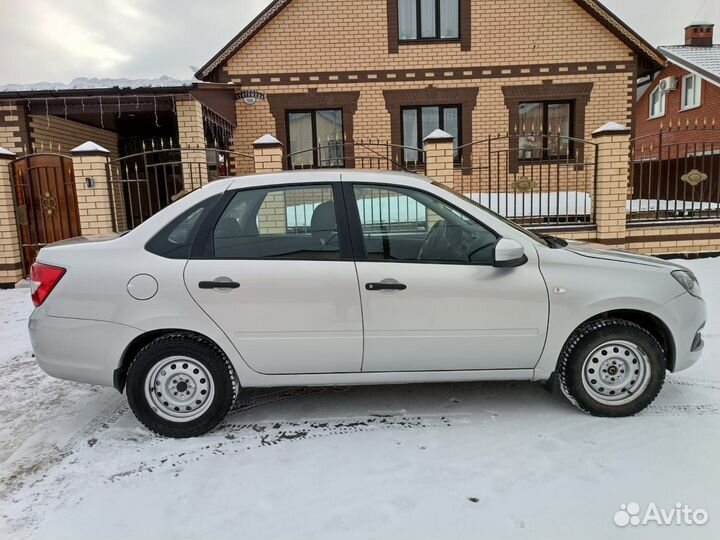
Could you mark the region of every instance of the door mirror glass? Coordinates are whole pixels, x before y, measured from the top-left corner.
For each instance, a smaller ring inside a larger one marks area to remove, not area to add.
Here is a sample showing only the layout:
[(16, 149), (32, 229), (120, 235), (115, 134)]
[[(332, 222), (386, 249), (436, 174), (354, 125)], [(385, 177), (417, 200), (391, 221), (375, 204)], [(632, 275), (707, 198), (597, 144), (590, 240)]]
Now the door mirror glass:
[(524, 248), (521, 244), (514, 240), (507, 238), (501, 238), (496, 244), (495, 249), (494, 266), (500, 268), (505, 268), (516, 267), (524, 265), (528, 260), (527, 256), (525, 255)]

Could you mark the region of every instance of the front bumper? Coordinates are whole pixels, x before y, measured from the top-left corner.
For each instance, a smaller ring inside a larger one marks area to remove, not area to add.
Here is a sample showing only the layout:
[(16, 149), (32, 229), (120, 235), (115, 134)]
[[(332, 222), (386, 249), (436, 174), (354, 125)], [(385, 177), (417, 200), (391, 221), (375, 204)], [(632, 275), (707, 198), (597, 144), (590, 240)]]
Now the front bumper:
[(672, 371), (676, 372), (691, 368), (700, 358), (704, 348), (704, 343), (702, 339), (702, 331), (705, 325), (707, 314), (705, 301), (686, 293), (672, 300), (657, 310), (655, 314), (666, 323), (670, 330), (674, 340), (675, 350), (675, 361)]
[(99, 321), (46, 316), (36, 309), (29, 321), (29, 330), (30, 338), (39, 366), (49, 375), (57, 378), (105, 386), (113, 386), (113, 376), (127, 347), (143, 331), (115, 323)]

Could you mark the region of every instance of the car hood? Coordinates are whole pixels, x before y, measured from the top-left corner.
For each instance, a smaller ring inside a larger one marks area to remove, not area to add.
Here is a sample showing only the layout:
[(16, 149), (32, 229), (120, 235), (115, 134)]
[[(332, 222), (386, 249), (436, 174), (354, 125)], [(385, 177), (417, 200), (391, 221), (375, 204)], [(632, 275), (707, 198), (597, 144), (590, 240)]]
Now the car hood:
[(564, 249), (585, 257), (613, 261), (624, 263), (641, 265), (672, 270), (680, 269), (688, 270), (681, 265), (654, 257), (637, 253), (629, 250), (608, 247), (601, 244), (568, 240), (568, 246)]

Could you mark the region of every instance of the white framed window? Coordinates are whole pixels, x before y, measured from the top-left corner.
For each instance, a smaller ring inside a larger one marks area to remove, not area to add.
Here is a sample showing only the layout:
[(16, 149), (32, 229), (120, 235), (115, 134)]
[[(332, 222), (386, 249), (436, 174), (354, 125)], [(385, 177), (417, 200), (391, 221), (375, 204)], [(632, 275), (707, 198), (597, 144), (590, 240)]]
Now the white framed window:
[(661, 117), (665, 115), (666, 103), (666, 93), (658, 86), (651, 93), (649, 102), (650, 106), (649, 116), (651, 119)]
[(701, 99), (702, 81), (700, 77), (692, 74), (683, 77), (682, 88), (682, 109), (685, 110), (695, 108), (701, 106)]

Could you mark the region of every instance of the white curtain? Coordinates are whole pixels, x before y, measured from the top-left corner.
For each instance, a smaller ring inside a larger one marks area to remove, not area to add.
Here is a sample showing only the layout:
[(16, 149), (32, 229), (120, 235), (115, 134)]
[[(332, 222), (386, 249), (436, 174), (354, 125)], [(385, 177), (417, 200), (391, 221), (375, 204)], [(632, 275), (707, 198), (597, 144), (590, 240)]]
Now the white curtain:
[(437, 37), (436, 28), (436, 0), (421, 0), (421, 37), (426, 38), (433, 38)]
[(291, 165), (297, 167), (313, 165), (313, 158), (312, 113), (307, 113), (291, 113), (288, 115), (289, 123), (289, 151), (292, 155), (291, 160)]
[(417, 5), (416, 0), (398, 0), (399, 18), (399, 35), (401, 40), (408, 40), (417, 39), (418, 35), (417, 22)]
[[(403, 110), (403, 145), (407, 147), (417, 148), (418, 142), (418, 133), (417, 110), (415, 109)], [(407, 162), (418, 162), (418, 151), (416, 150), (406, 148), (404, 151), (404, 160)]]
[(441, 38), (459, 38), (459, 0), (440, 0), (440, 8)]

